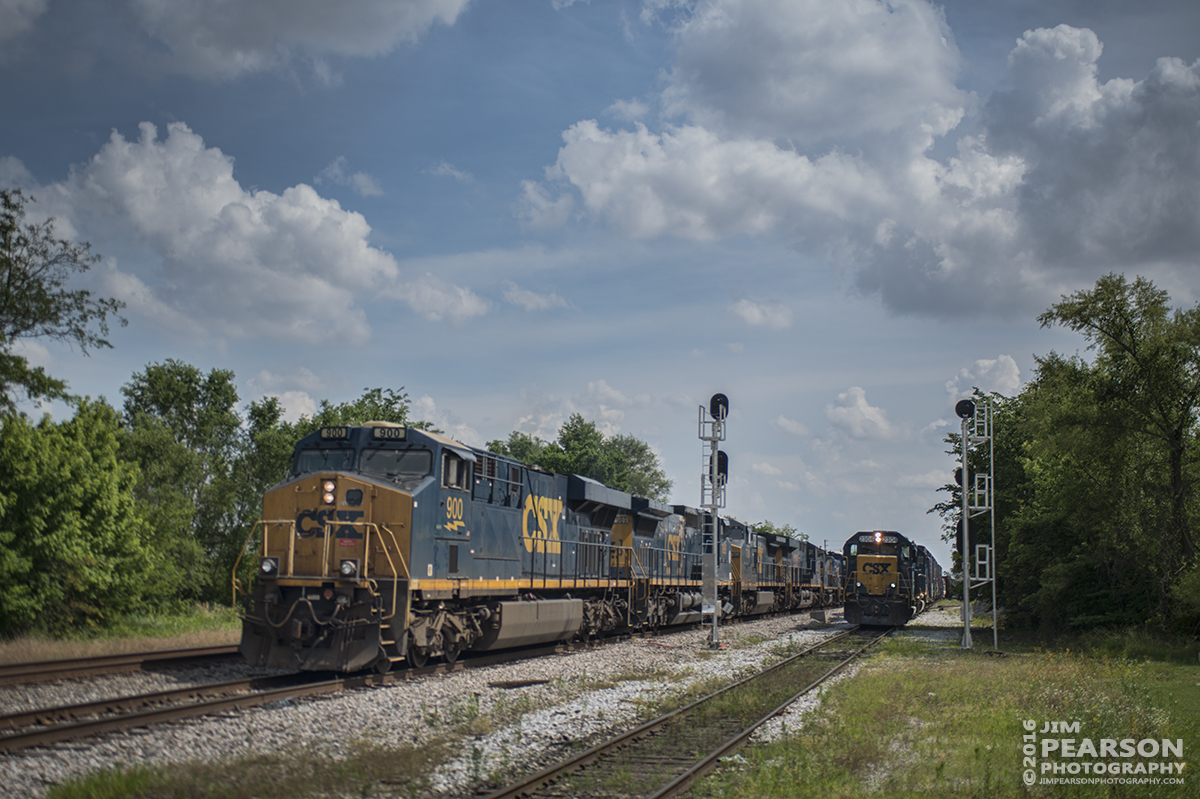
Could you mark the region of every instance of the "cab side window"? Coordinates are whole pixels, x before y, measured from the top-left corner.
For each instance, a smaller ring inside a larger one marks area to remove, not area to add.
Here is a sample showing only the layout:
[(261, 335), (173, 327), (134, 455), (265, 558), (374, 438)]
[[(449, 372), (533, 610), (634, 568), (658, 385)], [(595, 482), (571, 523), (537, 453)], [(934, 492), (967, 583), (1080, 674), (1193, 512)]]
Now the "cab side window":
[(442, 483), (443, 487), (463, 490), (467, 490), (469, 473), (469, 466), (467, 462), (455, 454), (449, 451), (443, 451)]

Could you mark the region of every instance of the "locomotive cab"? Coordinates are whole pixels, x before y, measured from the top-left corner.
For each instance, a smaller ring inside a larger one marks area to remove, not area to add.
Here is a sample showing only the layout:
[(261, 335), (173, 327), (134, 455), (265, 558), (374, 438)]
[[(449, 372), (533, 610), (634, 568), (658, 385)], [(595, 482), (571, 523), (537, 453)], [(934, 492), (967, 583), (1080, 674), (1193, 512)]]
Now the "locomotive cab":
[[(413, 644), (454, 650), (456, 643), (447, 636), (431, 642), (421, 625), (410, 623), (414, 556), (433, 577), (434, 571), (453, 573), (470, 567), (470, 548), (459, 544), (469, 536), (464, 519), (473, 460), (472, 451), (440, 435), (376, 421), (360, 427), (338, 426), (322, 428), (298, 442), (288, 478), (264, 495), (263, 520), (255, 527), (262, 540), (255, 553), (257, 581), (246, 602), (240, 650), (249, 663), (272, 668), (351, 671), (408, 657)], [(411, 533), (415, 525), (437, 526), (441, 535), (414, 550)]]
[(894, 531), (859, 532), (847, 542), (845, 547), (846, 571), (845, 620), (855, 624), (899, 626), (908, 622), (915, 613), (913, 587), (915, 553), (913, 545), (908, 539)]

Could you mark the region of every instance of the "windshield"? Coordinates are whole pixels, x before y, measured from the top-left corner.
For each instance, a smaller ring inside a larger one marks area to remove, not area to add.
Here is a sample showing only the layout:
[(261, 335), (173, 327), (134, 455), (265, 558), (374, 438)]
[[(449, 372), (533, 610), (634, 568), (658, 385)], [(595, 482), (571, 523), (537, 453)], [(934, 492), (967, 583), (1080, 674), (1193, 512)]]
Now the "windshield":
[(393, 478), (402, 478), (423, 477), (432, 473), (432, 454), (429, 450), (417, 449), (406, 450), (400, 449), (369, 448), (362, 451), (359, 467), (361, 472)]
[(346, 470), (352, 467), (354, 451), (348, 448), (321, 448), (319, 449), (305, 449), (297, 453), (294, 468), (294, 474), (300, 474), (309, 472)]

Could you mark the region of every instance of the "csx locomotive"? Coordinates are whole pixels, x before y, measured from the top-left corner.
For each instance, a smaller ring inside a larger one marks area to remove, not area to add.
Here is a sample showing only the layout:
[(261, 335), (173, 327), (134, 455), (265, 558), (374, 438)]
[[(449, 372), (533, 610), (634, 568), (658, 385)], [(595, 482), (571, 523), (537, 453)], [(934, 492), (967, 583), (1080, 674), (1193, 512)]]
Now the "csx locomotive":
[(905, 624), (931, 604), (944, 596), (944, 582), (941, 567), (925, 547), (915, 545), (906, 537), (895, 531), (866, 531), (857, 533), (845, 543), (846, 589), (844, 607), (845, 621), (855, 624), (897, 626)]
[[(415, 427), (374, 422), (359, 427), (324, 427), (297, 442), (290, 476), (264, 495), (263, 518), (248, 538), (261, 537), (255, 548), (256, 579), (245, 605), (240, 650), (251, 664), (284, 669), (353, 671), (373, 667), (383, 672), (402, 659), (418, 667), (434, 656), (452, 662), (464, 651), (493, 650), (701, 620), (701, 510), (635, 497), (578, 475), (551, 474)], [(737, 616), (841, 603), (845, 559), (787, 535), (757, 533), (740, 522), (721, 518), (718, 539), (719, 613)]]

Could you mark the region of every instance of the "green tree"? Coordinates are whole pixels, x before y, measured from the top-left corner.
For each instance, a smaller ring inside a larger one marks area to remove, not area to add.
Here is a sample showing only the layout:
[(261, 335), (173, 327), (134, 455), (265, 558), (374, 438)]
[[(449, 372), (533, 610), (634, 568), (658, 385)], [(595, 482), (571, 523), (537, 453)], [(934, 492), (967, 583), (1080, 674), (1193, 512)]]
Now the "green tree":
[(55, 238), (53, 218), (41, 223), (26, 223), (26, 199), (21, 190), (0, 190), (0, 409), (12, 411), (20, 393), (34, 400), (67, 398), (67, 384), (47, 374), (43, 368), (30, 366), (26, 358), (13, 352), (14, 345), (21, 339), (45, 338), (77, 344), (85, 355), (90, 348), (110, 347), (107, 321), (110, 313), (123, 325), (127, 323), (118, 313), (125, 304), (113, 299), (95, 299), (87, 289), (68, 290), (65, 286), (73, 277), (87, 271), (101, 256), (92, 253), (89, 245)]
[(118, 458), (119, 419), (114, 409), (102, 402), (78, 401), (73, 419), (57, 424), (47, 417), (35, 426), (17, 414), (0, 419), (0, 585), (0, 631), (9, 634), (37, 629), (58, 633), (106, 624), (121, 614), (153, 608), (175, 592), (174, 575), (155, 546), (150, 527), (131, 494), (139, 476), (136, 467)]
[(1200, 307), (1171, 312), (1168, 294), (1140, 276), (1130, 285), (1122, 275), (1111, 274), (1101, 278), (1093, 289), (1072, 294), (1038, 317), (1043, 326), (1061, 325), (1082, 334), (1097, 357), (1091, 368), (1077, 367), (1078, 389), (1089, 401), (1063, 413), (1059, 422), (1127, 445), (1122, 449), (1166, 479), (1148, 484), (1138, 480), (1138, 490), (1146, 493), (1147, 500), (1167, 509), (1165, 513), (1138, 514), (1138, 523), (1151, 525), (1147, 532), (1156, 539), (1158, 610), (1164, 615), (1168, 609), (1171, 585), (1196, 555), (1191, 519), (1194, 481), (1188, 467), (1195, 462), (1197, 413), (1200, 409)]
[(517, 431), (512, 431), (507, 441), (495, 440), (487, 442), (485, 446), (489, 451), (513, 458), (525, 464), (535, 465), (540, 462), (541, 455), (548, 444), (539, 437), (530, 435)]
[[(1061, 325), (1082, 333), (1096, 356), (1092, 361), (1053, 353), (1038, 358), (1035, 375), (1016, 398), (993, 397), (997, 527), (995, 540), (999, 595), (1011, 621), (1056, 628), (1157, 622), (1196, 626), (1200, 621), (1180, 599), (1181, 586), (1193, 578), (1196, 556), (1193, 538), (1197, 468), (1195, 419), (1200, 405), (1200, 311), (1170, 309), (1168, 296), (1141, 277), (1131, 284), (1121, 276), (1107, 275), (1091, 289), (1067, 296), (1038, 318), (1044, 326)], [(959, 519), (959, 488), (949, 485), (950, 499), (937, 505), (949, 534)], [(984, 446), (975, 451), (972, 468), (984, 468), (991, 453)], [(947, 437), (957, 457), (958, 434)]]
[(144, 477), (136, 494), (147, 506), (146, 514), (158, 523), (164, 547), (173, 553), (191, 574), (189, 598), (217, 601), (227, 596), (228, 573), (242, 540), (233, 541), (242, 526), (238, 511), (239, 485), (233, 473), (234, 461), (239, 457), (241, 419), (236, 410), (238, 399), (233, 372), (214, 368), (206, 375), (197, 367), (173, 360), (150, 365), (123, 387), (126, 433), (121, 440), (124, 457), (137, 464)]
[(778, 535), (792, 537), (807, 541), (809, 537), (807, 533), (798, 533), (795, 527), (789, 524), (777, 525), (768, 520), (749, 525), (753, 532)]
[(401, 388), (397, 390), (389, 388), (364, 388), (362, 396), (353, 401), (337, 404), (322, 399), (317, 413), (310, 417), (302, 417), (290, 430), (298, 439), (322, 427), (344, 425), (361, 425), (369, 421), (382, 421), (411, 426), (420, 429), (437, 430), (428, 422), (409, 419), (410, 402), (407, 393)]
[(672, 483), (661, 469), (658, 458), (648, 444), (631, 435), (604, 436), (594, 422), (584, 420), (580, 414), (572, 414), (560, 428), (556, 441), (548, 443), (537, 437), (513, 431), (507, 441), (493, 440), (486, 445), (490, 451), (505, 455), (550, 472), (585, 476), (631, 494), (667, 502)]
[(633, 495), (652, 498), (663, 502), (667, 501), (672, 483), (659, 466), (658, 457), (647, 443), (631, 435), (618, 435), (605, 439), (601, 447), (602, 455), (612, 485)]

